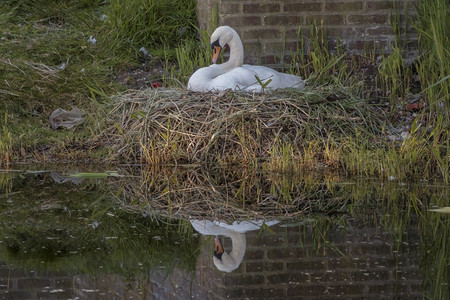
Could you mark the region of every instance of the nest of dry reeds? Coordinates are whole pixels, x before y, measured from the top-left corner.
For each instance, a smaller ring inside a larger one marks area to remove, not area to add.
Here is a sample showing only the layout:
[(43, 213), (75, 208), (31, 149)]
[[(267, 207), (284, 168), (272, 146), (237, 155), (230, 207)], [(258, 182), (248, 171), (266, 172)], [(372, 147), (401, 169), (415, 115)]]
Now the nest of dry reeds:
[(279, 157), (287, 150), (290, 157), (305, 158), (304, 151), (313, 143), (319, 146), (314, 155), (319, 159), (324, 156), (319, 150), (332, 135), (337, 142), (340, 138), (353, 135), (357, 132), (374, 134), (379, 126), (376, 122), (380, 119), (371, 116), (374, 112), (365, 102), (354, 96), (355, 91), (336, 86), (320, 86), (297, 91), (272, 92), (260, 94), (255, 94), (227, 91), (219, 93), (195, 93), (182, 89), (164, 88), (135, 91), (115, 97), (110, 112), (111, 125), (108, 132), (110, 146), (119, 152), (123, 161), (138, 161), (151, 165), (170, 163), (200, 163), (208, 165), (238, 164), (253, 165)]

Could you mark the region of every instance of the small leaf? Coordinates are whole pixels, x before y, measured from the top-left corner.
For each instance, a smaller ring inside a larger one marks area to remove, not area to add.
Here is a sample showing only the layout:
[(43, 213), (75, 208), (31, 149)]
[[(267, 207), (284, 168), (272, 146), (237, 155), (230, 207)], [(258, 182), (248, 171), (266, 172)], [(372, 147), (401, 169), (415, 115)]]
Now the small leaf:
[(114, 123), (114, 125), (118, 131), (121, 135), (124, 135), (124, 132), (123, 131), (117, 123)]
[(273, 80), (271, 79), (269, 79), (269, 80), (265, 82), (262, 86), (262, 88), (264, 88), (269, 84), (271, 84), (269, 83)]

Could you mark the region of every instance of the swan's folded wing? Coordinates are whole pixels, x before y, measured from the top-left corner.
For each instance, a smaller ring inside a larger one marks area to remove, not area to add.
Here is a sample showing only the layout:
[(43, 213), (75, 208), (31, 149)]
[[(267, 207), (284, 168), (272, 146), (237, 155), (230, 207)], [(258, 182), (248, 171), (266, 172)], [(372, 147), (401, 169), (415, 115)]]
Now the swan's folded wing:
[(242, 67), (252, 72), (257, 75), (260, 80), (263, 84), (270, 80), (272, 81), (267, 85), (266, 89), (274, 89), (293, 88), (297, 88), (302, 89), (305, 85), (304, 81), (301, 77), (294, 75), (285, 73), (281, 73), (268, 67), (262, 66), (243, 65)]

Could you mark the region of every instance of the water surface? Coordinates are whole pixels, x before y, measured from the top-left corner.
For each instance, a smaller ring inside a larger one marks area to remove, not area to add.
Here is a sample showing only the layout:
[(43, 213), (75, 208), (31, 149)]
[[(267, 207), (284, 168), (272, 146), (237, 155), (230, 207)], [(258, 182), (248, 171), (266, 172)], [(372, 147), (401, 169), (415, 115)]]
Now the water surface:
[[(382, 182), (371, 180), (314, 177), (236, 174), (211, 174), (196, 170), (177, 170), (152, 172), (120, 169), (110, 173), (70, 177), (77, 171), (1, 171), (0, 179), (0, 299), (161, 299), (288, 298), (297, 299), (376, 298), (445, 299), (448, 295), (449, 214), (430, 212), (428, 208), (448, 206), (448, 185), (426, 183)], [(221, 259), (213, 258), (217, 235), (225, 251)]]

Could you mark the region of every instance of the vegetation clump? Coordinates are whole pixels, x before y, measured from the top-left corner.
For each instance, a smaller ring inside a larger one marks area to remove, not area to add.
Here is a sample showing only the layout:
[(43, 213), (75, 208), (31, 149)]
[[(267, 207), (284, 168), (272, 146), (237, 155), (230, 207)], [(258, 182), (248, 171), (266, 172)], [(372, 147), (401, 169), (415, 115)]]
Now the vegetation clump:
[[(296, 172), (303, 169), (320, 169), (327, 168), (349, 174), (402, 178), (421, 177), (448, 180), (449, 159), (448, 150), (448, 99), (449, 73), (448, 4), (441, 0), (435, 0), (429, 5), (419, 1), (417, 21), (414, 26), (418, 34), (420, 55), (416, 62), (408, 65), (402, 56), (401, 42), (394, 45), (393, 51), (379, 62), (374, 49), (357, 56), (349, 53), (339, 46), (333, 52), (328, 49), (322, 26), (311, 26), (311, 39), (307, 44), (300, 36), (298, 50), (292, 53), (293, 61), (284, 65), (285, 70), (307, 78), (308, 88), (300, 92), (289, 91), (257, 95), (229, 92), (218, 94), (198, 94), (187, 92), (185, 86), (188, 77), (195, 69), (209, 63), (207, 33), (198, 41), (194, 0), (174, 1), (55, 1), (49, 6), (45, 0), (2, 1), (0, 12), (0, 51), (5, 54), (0, 60), (0, 115), (5, 116), (1, 122), (0, 155), (2, 166), (15, 161), (99, 161), (141, 162), (152, 165), (166, 163), (195, 163), (226, 166), (242, 164), (277, 172)], [(55, 108), (69, 109), (75, 105), (86, 112), (86, 123), (70, 130), (51, 130), (47, 118)], [(161, 85), (165, 88), (134, 91), (125, 88)]]

